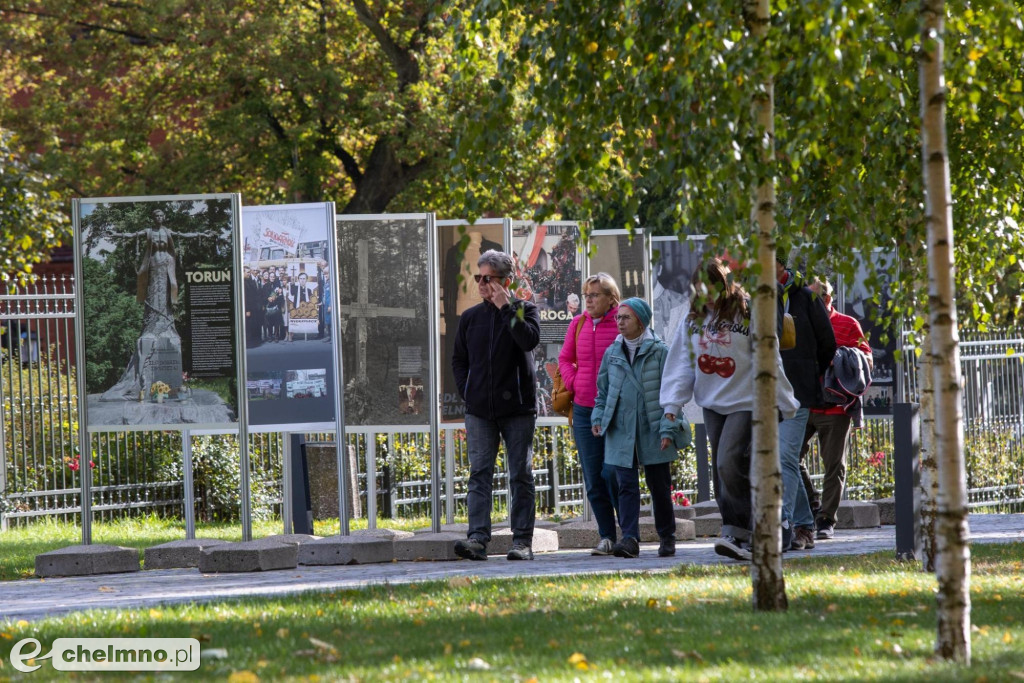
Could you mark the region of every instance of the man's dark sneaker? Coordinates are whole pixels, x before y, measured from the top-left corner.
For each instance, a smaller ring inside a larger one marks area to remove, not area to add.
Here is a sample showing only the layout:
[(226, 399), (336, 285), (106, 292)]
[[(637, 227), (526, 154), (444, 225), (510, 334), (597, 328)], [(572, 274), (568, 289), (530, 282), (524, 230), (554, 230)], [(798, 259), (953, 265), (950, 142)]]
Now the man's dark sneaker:
[(816, 535), (817, 539), (825, 540), (834, 539), (834, 525), (823, 519), (819, 519), (817, 522), (817, 531)]
[(486, 546), (478, 541), (470, 539), (456, 541), (454, 548), (455, 552), (461, 558), (478, 561), (486, 561), (487, 557)]
[(663, 557), (674, 556), (676, 552), (676, 539), (670, 536), (661, 539), (658, 551), (658, 556)]
[(753, 558), (750, 550), (739, 540), (730, 536), (725, 536), (715, 540), (714, 549), (717, 554), (734, 559), (742, 561), (749, 561)]
[(531, 546), (527, 545), (524, 543), (516, 542), (508, 553), (506, 558), (511, 561), (516, 561), (533, 560), (534, 557)]
[(609, 556), (613, 554), (614, 541), (609, 538), (602, 538), (599, 543), (591, 552), (591, 556)]
[(806, 546), (804, 537), (802, 535), (800, 529), (796, 529), (792, 536), (789, 548), (784, 550), (783, 553), (787, 550), (804, 550)]
[(781, 548), (782, 552), (788, 552), (792, 547), (794, 532), (791, 522), (785, 519), (782, 523), (782, 543)]
[[(807, 527), (800, 527), (795, 530), (792, 549), (796, 550), (803, 549), (810, 550), (815, 547), (814, 534), (814, 529)], [(798, 540), (800, 541), (801, 547), (797, 547)]]
[(632, 537), (625, 537), (615, 544), (613, 548), (613, 553), (616, 557), (627, 558), (636, 558), (639, 554), (639, 545), (638, 540)]

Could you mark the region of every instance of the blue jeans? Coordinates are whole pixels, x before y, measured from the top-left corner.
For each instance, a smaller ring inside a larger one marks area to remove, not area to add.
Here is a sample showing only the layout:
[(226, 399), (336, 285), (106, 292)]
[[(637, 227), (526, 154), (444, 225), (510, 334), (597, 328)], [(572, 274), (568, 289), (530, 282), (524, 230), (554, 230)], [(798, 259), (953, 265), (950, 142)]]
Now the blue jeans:
[(583, 474), (587, 497), (598, 527), (600, 537), (616, 541), (616, 523), (615, 516), (619, 501), (619, 489), (613, 467), (605, 465), (604, 460), (605, 441), (603, 436), (595, 437), (591, 430), (591, 416), (593, 409), (573, 403), (573, 433)]
[[(671, 496), (671, 479), (670, 462), (644, 466), (644, 474), (651, 497), (656, 529), (660, 539), (675, 538), (676, 525)], [(633, 467), (612, 466), (619, 484), (620, 518), (623, 539), (631, 537), (639, 541), (639, 517), (641, 496), (639, 482), (639, 472), (638, 461), (635, 455)]]
[(533, 414), (507, 416), (491, 420), (465, 414), (470, 472), (467, 502), (469, 521), (468, 538), (478, 541), (486, 546), (491, 538), (491, 520), (493, 475), (500, 441), (504, 440), (509, 478), (510, 503), (509, 516), (514, 543), (532, 544), (535, 519), (535, 489), (532, 468), (532, 449), (536, 418)]
[(784, 492), (782, 516), (783, 521), (789, 520), (793, 527), (814, 527), (814, 518), (800, 472), (800, 454), (803, 444), (806, 426), (810, 412), (808, 408), (800, 408), (794, 417), (783, 421), (778, 427), (780, 461)]

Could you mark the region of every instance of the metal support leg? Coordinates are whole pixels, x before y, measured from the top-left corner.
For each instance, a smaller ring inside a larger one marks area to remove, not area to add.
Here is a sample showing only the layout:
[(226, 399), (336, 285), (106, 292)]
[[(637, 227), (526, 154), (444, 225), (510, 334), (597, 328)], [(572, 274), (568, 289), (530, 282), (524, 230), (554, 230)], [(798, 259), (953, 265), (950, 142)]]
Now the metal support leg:
[(920, 449), (920, 427), (918, 419), (919, 403), (896, 403), (894, 407), (894, 496), (896, 532), (896, 557), (902, 560), (914, 560), (916, 553), (916, 528), (919, 518), (919, 476), (918, 461)]
[(188, 429), (182, 431), (183, 474), (185, 538), (191, 540), (195, 539), (196, 532), (193, 459), (192, 454), (192, 435)]

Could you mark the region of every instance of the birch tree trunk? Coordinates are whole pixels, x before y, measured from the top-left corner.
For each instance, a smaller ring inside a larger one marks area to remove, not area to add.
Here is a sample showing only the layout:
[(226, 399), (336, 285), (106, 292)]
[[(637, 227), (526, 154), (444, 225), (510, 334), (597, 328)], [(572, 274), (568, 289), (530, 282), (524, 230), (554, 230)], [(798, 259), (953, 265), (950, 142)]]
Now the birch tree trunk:
[(919, 462), (919, 514), (917, 522), (917, 557), (921, 562), (922, 571), (931, 573), (935, 571), (935, 559), (936, 551), (935, 532), (938, 503), (938, 475), (935, 454), (934, 365), (931, 351), (932, 341), (930, 326), (927, 322), (921, 342), (921, 353), (918, 359), (918, 371), (920, 402), (919, 413), (921, 421)]
[[(756, 82), (751, 107), (760, 139), (758, 183), (752, 217), (757, 245), (758, 279), (753, 299), (752, 332), (755, 349), (755, 373), (751, 471), (753, 528), (752, 549), (753, 608), (760, 611), (785, 611), (788, 607), (782, 565), (781, 542), (782, 479), (778, 450), (778, 414), (776, 395), (776, 368), (775, 355), (778, 341), (776, 327), (775, 235), (774, 138), (774, 94), (772, 77), (766, 74), (761, 82)], [(744, 0), (744, 19), (753, 39), (764, 49), (770, 23), (770, 0)]]
[(936, 654), (946, 659), (970, 664), (970, 559), (968, 539), (959, 351), (954, 286), (953, 224), (945, 123), (945, 90), (943, 61), (944, 19), (944, 0), (921, 0), (921, 21), (920, 79), (925, 206), (928, 243), (929, 302), (935, 397), (935, 444), (939, 489), (936, 523), (936, 564), (938, 589)]

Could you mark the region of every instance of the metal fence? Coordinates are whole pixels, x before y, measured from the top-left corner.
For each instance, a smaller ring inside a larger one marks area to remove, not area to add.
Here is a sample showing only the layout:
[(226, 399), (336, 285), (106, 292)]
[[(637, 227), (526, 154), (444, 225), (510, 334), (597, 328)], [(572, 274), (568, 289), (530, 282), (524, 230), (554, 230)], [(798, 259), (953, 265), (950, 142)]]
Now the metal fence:
[[(0, 523), (4, 527), (41, 518), (73, 518), (80, 510), (79, 478), (83, 468), (93, 466), (93, 509), (99, 519), (142, 513), (179, 516), (184, 505), (181, 432), (134, 432), (94, 434), (88, 459), (76, 454), (77, 412), (74, 347), (74, 295), (71, 277), (42, 277), (24, 285), (6, 281), (0, 294), (0, 355), (0, 395), (4, 429), (0, 430)], [(964, 384), (965, 445), (971, 506), (1018, 512), (1024, 507), (1024, 335), (1016, 329), (1007, 333), (969, 336), (961, 344)], [(429, 437), (426, 433), (390, 431), (348, 434), (357, 492), (352, 505), (359, 516), (390, 517), (426, 516), (430, 514)], [(563, 517), (578, 513), (584, 502), (582, 476), (569, 429), (563, 425), (537, 429), (534, 463), (538, 510)], [(234, 437), (186, 436), (192, 439), (197, 520), (230, 519), (237, 515), (239, 475)], [(848, 497), (875, 498), (892, 495), (892, 421), (883, 417), (868, 420), (865, 429), (852, 433), (848, 453)], [(280, 435), (253, 435), (250, 440), (253, 513), (258, 517), (281, 515), (283, 442)], [(440, 451), (443, 516), (447, 519), (464, 516), (469, 467), (463, 430), (442, 428)], [(696, 469), (692, 454), (674, 465), (674, 486), (694, 498)], [(495, 475), (495, 508), (507, 508), (507, 475), (500, 460)], [(903, 374), (909, 400), (917, 396), (916, 366), (906, 361)], [(813, 478), (820, 479), (822, 470), (815, 446), (806, 459)], [(311, 442), (334, 440), (326, 435), (308, 435)]]

